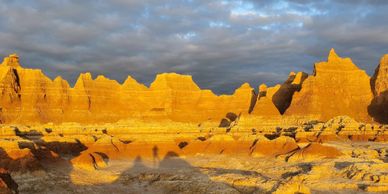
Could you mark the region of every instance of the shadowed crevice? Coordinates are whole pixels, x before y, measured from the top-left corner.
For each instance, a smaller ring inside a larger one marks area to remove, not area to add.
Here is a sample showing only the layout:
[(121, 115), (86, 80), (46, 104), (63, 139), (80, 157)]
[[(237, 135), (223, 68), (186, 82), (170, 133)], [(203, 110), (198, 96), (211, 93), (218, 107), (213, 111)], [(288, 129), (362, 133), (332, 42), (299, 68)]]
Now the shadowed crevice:
[(382, 124), (388, 124), (388, 90), (385, 90), (377, 96), (375, 96), (368, 107), (368, 111), (369, 115), (373, 118), (373, 120)]
[(292, 98), (295, 92), (300, 91), (302, 86), (302, 84), (304, 81), (308, 76), (306, 73), (302, 72), (300, 83), (297, 84), (293, 83), (294, 79), (295, 79), (296, 75), (291, 75), (281, 86), (277, 92), (275, 92), (274, 96), (273, 94), (272, 101), (281, 114), (285, 114), (284, 113), (288, 108), (291, 104)]

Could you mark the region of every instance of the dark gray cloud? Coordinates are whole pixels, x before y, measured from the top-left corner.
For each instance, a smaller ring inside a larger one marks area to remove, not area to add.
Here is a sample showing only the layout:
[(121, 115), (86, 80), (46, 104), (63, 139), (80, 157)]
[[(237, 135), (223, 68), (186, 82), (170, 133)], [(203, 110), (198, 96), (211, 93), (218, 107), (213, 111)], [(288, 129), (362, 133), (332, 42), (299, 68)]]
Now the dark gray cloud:
[(234, 89), (244, 82), (248, 82), (255, 87), (262, 83), (273, 85), (284, 81), (290, 71), (304, 71), (310, 73), (314, 62), (325, 60), (329, 49), (334, 47), (340, 55), (351, 57), (356, 64), (371, 74), (382, 55), (388, 52), (388, 2), (381, 0), (336, 1), (332, 0), (319, 1), (291, 0), (275, 1), (233, 0), (170, 0), (114, 0), (110, 1), (94, 0), (61, 0), (57, 1), (45, 0), (0, 0), (0, 55), (4, 56), (13, 52), (18, 52), (25, 67), (43, 69), (51, 78), (61, 75), (73, 83), (81, 72), (90, 71), (95, 75), (102, 74), (122, 82), (128, 74), (133, 76), (140, 81), (149, 84), (158, 72), (175, 72), (193, 75), (196, 82), (203, 88), (209, 88), (218, 93), (232, 93)]

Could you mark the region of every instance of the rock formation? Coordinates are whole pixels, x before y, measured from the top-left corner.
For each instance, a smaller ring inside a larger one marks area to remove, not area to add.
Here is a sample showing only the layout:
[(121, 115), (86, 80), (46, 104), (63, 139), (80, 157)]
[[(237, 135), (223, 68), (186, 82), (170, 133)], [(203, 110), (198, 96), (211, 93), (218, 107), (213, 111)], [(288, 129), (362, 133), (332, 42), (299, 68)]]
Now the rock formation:
[[(209, 121), (218, 122), (225, 120), (230, 123), (234, 122), (227, 117), (231, 115), (254, 118), (283, 119), (291, 121), (298, 117), (325, 121), (333, 117), (341, 115), (347, 115), (359, 121), (370, 122), (375, 121), (385, 123), (387, 116), (386, 90), (387, 84), (387, 56), (383, 57), (371, 81), (366, 73), (356, 67), (349, 58), (341, 58), (331, 49), (327, 62), (316, 63), (314, 67), (314, 75), (310, 76), (302, 72), (295, 73), (291, 72), (288, 78), (283, 84), (272, 87), (268, 87), (264, 84), (260, 86), (257, 95), (251, 86), (247, 83), (242, 84), (232, 95), (216, 95), (210, 90), (203, 90), (194, 82), (191, 76), (172, 73), (165, 73), (157, 75), (149, 88), (129, 76), (122, 84), (100, 75), (95, 78), (89, 73), (82, 73), (77, 80), (75, 86), (71, 87), (68, 82), (60, 77), (51, 80), (41, 70), (23, 68), (19, 63), (19, 58), (15, 53), (6, 57), (0, 66), (0, 123), (46, 123), (50, 122), (59, 123), (64, 122), (97, 123), (116, 122), (120, 120), (133, 119), (169, 120), (187, 122), (201, 123)], [(375, 95), (373, 101), (372, 89)]]
[(347, 115), (359, 121), (370, 122), (371, 118), (368, 114), (367, 108), (371, 101), (373, 96), (368, 75), (364, 71), (359, 69), (351, 60), (350, 58), (340, 58), (335, 52), (333, 48), (329, 54), (327, 62), (319, 62), (314, 65), (314, 72), (313, 76), (309, 76), (302, 84), (302, 89), (294, 94), (290, 107), (285, 112), (286, 115), (301, 116), (307, 116), (314, 119), (323, 120), (327, 120), (335, 116), (342, 115)]
[(387, 124), (388, 122), (388, 55), (384, 55), (380, 61), (380, 63), (376, 69), (374, 74), (372, 78), (371, 79), (371, 85), (374, 93), (374, 97), (371, 103), (368, 108), (368, 111), (375, 121)]
[(20, 81), (16, 69), (12, 68), (13, 67), (8, 66), (3, 62), (0, 66), (0, 88), (1, 92), (0, 94), (1, 98), (0, 105), (0, 115), (2, 122), (14, 120), (19, 115), (21, 107)]
[(327, 146), (317, 143), (309, 143), (308, 145), (292, 153), (286, 160), (290, 162), (295, 161), (301, 161), (306, 162), (314, 160), (318, 160), (328, 158), (336, 158), (342, 155), (343, 155), (339, 150), (333, 147)]
[(388, 53), (381, 58), (381, 59), (379, 64), (376, 69), (374, 74), (371, 80), (372, 90), (373, 88), (374, 95), (378, 96), (379, 95), (387, 90), (388, 90)]
[(10, 125), (4, 124), (0, 125), (0, 193), (69, 193), (105, 193), (111, 191), (118, 193), (136, 192), (169, 193), (183, 192), (192, 193), (307, 193), (311, 192), (326, 193), (333, 191), (341, 193), (362, 193), (374, 191), (388, 192), (388, 149), (386, 145), (388, 138), (388, 126), (360, 123), (348, 117), (334, 117), (326, 122), (311, 121), (290, 127), (277, 124), (265, 131), (257, 122), (255, 130), (243, 126), (237, 123), (227, 132), (223, 127), (168, 121), (151, 122), (147, 120), (138, 120), (128, 123), (122, 122), (111, 124), (107, 123), (95, 125), (73, 123), (29, 125), (14, 124)]
[(216, 96), (211, 90), (201, 90), (194, 82), (190, 76), (173, 73), (158, 74), (149, 89), (129, 76), (122, 85), (101, 75), (94, 79), (90, 73), (84, 73), (79, 76), (74, 87), (70, 87), (67, 81), (59, 77), (51, 80), (39, 70), (22, 68), (18, 61), (18, 56), (14, 54), (5, 58), (0, 68), (1, 110), (0, 114), (1, 122), (6, 123), (15, 123), (78, 122), (82, 123), (107, 122), (115, 122), (121, 119), (135, 118), (170, 119), (179, 121), (198, 122), (209, 120), (217, 121), (228, 113), (239, 114), (246, 114), (253, 108), (255, 96), (253, 89), (248, 84), (244, 84), (231, 95)]
[(349, 58), (342, 59), (331, 50), (328, 61), (315, 64), (314, 75), (308, 76), (304, 73), (291, 73), (286, 81), (273, 87), (261, 83), (257, 93), (248, 83), (244, 83), (230, 95), (217, 95), (209, 90), (202, 90), (193, 80), (191, 76), (172, 73), (159, 74), (148, 88), (129, 76), (122, 84), (101, 75), (94, 77), (89, 73), (81, 74), (72, 88), (61, 76), (51, 80), (40, 70), (23, 68), (19, 63), (19, 57), (15, 54), (5, 58), (0, 68), (0, 193), (158, 193), (330, 193), (334, 192), (343, 193), (388, 192), (388, 126), (373, 122), (363, 123), (358, 121), (372, 121), (385, 122), (387, 106), (387, 55), (383, 57), (372, 79), (354, 65)]
[(283, 114), (287, 109), (290, 105), (292, 98), (293, 94), (297, 91), (300, 91), (302, 83), (308, 76), (307, 74), (303, 72), (299, 72), (296, 74), (293, 72), (291, 72), (288, 78), (273, 95), (272, 100), (275, 105), (278, 109), (281, 114)]
[(7, 57), (5, 57), (1, 65), (4, 66), (14, 67), (15, 68), (20, 67), (19, 58), (20, 57), (16, 54), (12, 54)]
[(278, 116), (280, 115), (279, 111), (276, 107), (272, 100), (275, 93), (280, 90), (280, 85), (278, 85), (274, 87), (267, 88), (266, 84), (261, 84), (259, 87), (259, 95), (255, 105), (252, 112), (251, 111), (251, 115), (267, 117)]
[(18, 194), (18, 187), (17, 183), (13, 180), (10, 174), (5, 170), (1, 168), (0, 169), (0, 193), (7, 194), (14, 194), (12, 193)]

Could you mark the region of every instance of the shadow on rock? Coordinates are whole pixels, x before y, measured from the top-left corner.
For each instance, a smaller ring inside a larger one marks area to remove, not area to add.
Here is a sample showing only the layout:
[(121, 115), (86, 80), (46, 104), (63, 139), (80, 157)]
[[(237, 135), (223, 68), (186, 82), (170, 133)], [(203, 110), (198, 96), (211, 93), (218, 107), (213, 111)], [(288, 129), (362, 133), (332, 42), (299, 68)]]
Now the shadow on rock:
[(371, 103), (368, 107), (368, 112), (370, 116), (374, 119), (374, 121), (378, 122), (382, 124), (388, 124), (388, 90), (383, 91), (385, 92), (380, 93), (380, 95), (374, 97)]
[(282, 115), (286, 110), (290, 106), (292, 99), (294, 93), (301, 90), (301, 86), (303, 82), (308, 76), (305, 72), (300, 72), (300, 79), (298, 83), (293, 83), (296, 77), (296, 75), (290, 75), (288, 79), (283, 83), (277, 92), (275, 92), (274, 96), (273, 94), (272, 101)]
[[(200, 168), (192, 166), (190, 163), (183, 159), (175, 152), (169, 151), (162, 158), (156, 167), (149, 167), (140, 155), (133, 160), (133, 166), (121, 173), (119, 177), (114, 182), (88, 186), (76, 186), (79, 193), (90, 191), (94, 193), (104, 193), (108, 192), (117, 193), (213, 193), (251, 193), (255, 191), (261, 191), (260, 188), (249, 186), (238, 186), (222, 182), (223, 181), (218, 182), (211, 180), (209, 176), (200, 171), (204, 170), (216, 175), (228, 174), (260, 176), (260, 174), (254, 171), (246, 171), (217, 168)], [(159, 158), (159, 156), (154, 156), (155, 158)]]
[(19, 193), (18, 189), (18, 185), (11, 176), (11, 175), (7, 169), (2, 167), (4, 166), (8, 166), (7, 164), (11, 163), (14, 160), (8, 156), (2, 148), (0, 148), (0, 193), (8, 194), (12, 194), (13, 193), (17, 194)]
[[(55, 186), (62, 187), (71, 183), (69, 175), (73, 168), (70, 160), (75, 157), (79, 156), (81, 152), (87, 149), (87, 147), (77, 140), (73, 140), (76, 142), (58, 142), (60, 141), (47, 142), (42, 139), (43, 134), (34, 130), (23, 132), (16, 128), (15, 129), (15, 135), (20, 137), (24, 140), (18, 142), (18, 146), (20, 150), (13, 150), (14, 153), (21, 152), (12, 157), (11, 158), (3, 148), (0, 148), (0, 169), (2, 168), (12, 173), (13, 178), (17, 182), (9, 182), (12, 189), (17, 193), (18, 185), (19, 183), (19, 189), (21, 193), (44, 193), (45, 190), (51, 190), (44, 185), (52, 184), (55, 180)], [(18, 174), (23, 176), (13, 176)], [(56, 179), (60, 179), (57, 184)], [(22, 189), (20, 183), (24, 185)], [(26, 179), (25, 176), (30, 177)], [(27, 189), (26, 185), (29, 185)], [(31, 185), (35, 185), (32, 188)]]

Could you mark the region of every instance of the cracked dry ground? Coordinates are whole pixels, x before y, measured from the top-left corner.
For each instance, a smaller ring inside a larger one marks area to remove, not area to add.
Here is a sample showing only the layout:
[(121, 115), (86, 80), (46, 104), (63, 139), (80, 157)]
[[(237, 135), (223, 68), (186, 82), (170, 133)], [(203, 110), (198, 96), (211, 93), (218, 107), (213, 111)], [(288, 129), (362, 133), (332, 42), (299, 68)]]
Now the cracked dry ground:
[[(2, 135), (0, 143), (0, 167), (10, 173), (0, 171), (0, 187), (3, 183), (4, 192), (13, 193), (135, 193), (365, 193), (388, 193), (388, 159), (387, 126), (374, 126), (358, 124), (346, 118), (338, 118), (325, 123), (308, 123), (302, 126), (281, 128), (277, 126), (273, 131), (245, 130), (241, 127), (237, 129), (235, 124), (232, 128), (213, 128), (209, 130), (199, 130), (185, 126), (185, 130), (175, 130), (172, 134), (170, 126), (165, 126), (169, 131), (153, 128), (152, 133), (144, 129), (140, 134), (139, 129), (133, 130), (129, 129), (123, 134), (123, 127), (115, 126), (82, 126), (78, 125), (66, 126), (2, 126), (1, 131)], [(14, 182), (8, 179), (10, 174)]]

